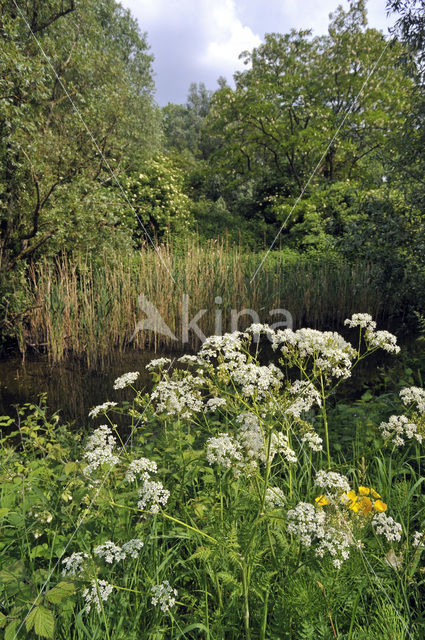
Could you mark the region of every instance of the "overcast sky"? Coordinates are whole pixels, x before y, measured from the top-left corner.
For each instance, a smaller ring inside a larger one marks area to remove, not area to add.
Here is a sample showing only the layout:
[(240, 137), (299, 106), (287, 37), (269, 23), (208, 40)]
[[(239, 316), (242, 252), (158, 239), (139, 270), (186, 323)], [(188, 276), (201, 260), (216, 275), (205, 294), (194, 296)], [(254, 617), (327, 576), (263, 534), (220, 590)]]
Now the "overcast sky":
[[(244, 50), (250, 50), (260, 44), (265, 33), (275, 32), (286, 33), (292, 28), (312, 29), (315, 35), (327, 33), (328, 15), (341, 3), (347, 9), (349, 0), (258, 0), (120, 0), (123, 6), (130, 9), (132, 14), (137, 20), (142, 31), (147, 32), (148, 42), (155, 59), (154, 64), (157, 102), (162, 106), (170, 102), (185, 103), (190, 82), (204, 82), (209, 90), (217, 87), (217, 79), (221, 74), (231, 83), (233, 72), (243, 67), (237, 57)], [(368, 0), (369, 24), (388, 33), (388, 28), (394, 21), (394, 16), (387, 20), (385, 8), (386, 0)]]

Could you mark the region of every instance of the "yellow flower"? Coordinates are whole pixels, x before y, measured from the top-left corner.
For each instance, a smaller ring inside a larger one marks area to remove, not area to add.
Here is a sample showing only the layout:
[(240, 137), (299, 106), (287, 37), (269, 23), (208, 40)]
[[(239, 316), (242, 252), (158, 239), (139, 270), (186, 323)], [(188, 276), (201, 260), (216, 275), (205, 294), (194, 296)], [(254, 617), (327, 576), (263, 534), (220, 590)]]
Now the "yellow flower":
[(374, 509), (379, 512), (383, 512), (387, 510), (387, 504), (382, 501), (382, 500), (379, 499), (374, 502)]
[(352, 490), (348, 491), (348, 492), (343, 494), (341, 500), (349, 509), (355, 510), (354, 507), (358, 499), (356, 493)]
[(372, 509), (372, 501), (367, 497), (361, 497), (357, 503), (358, 507), (357, 511), (361, 511), (364, 515), (367, 515)]
[(370, 494), (370, 490), (368, 487), (360, 486), (359, 485), (358, 492), (360, 496), (367, 496)]
[(323, 495), (319, 495), (321, 496), (316, 497), (315, 502), (320, 506), (324, 506), (330, 503), (329, 499), (325, 496)]
[(377, 498), (381, 498), (380, 494), (376, 492), (373, 488), (370, 489), (372, 497)]

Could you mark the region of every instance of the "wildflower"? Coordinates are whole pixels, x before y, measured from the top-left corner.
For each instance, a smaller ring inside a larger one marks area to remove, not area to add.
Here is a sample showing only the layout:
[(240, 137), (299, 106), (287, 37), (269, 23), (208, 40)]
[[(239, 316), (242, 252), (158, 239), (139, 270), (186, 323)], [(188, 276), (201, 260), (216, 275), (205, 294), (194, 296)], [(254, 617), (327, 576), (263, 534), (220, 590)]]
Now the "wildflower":
[(89, 413), (89, 417), (94, 418), (100, 413), (104, 413), (110, 408), (114, 406), (118, 406), (116, 402), (107, 401), (101, 405), (99, 405), (93, 408)]
[(314, 538), (319, 538), (323, 537), (325, 530), (326, 516), (324, 511), (316, 509), (313, 505), (303, 502), (299, 502), (295, 508), (288, 511), (287, 516), (289, 522), (287, 526), (288, 532), (299, 537), (301, 544), (310, 548)]
[(218, 397), (214, 397), (209, 399), (206, 403), (206, 407), (208, 410), (213, 412), (218, 408), (226, 405), (226, 400), (223, 398)]
[(104, 464), (115, 465), (119, 462), (119, 457), (113, 452), (116, 445), (116, 441), (112, 434), (111, 429), (106, 425), (102, 425), (95, 430), (88, 440), (85, 448), (85, 452), (83, 457), (89, 464), (85, 467), (84, 471), (87, 475)]
[(281, 432), (272, 434), (270, 449), (270, 457), (273, 458), (276, 453), (281, 453), (287, 463), (291, 464), (295, 464), (297, 461), (297, 457), (295, 453), (289, 445), (289, 441), (287, 436)]
[(343, 531), (334, 527), (326, 527), (315, 551), (316, 555), (324, 558), (325, 552), (329, 553), (332, 558), (333, 565), (338, 569), (340, 569), (343, 561), (348, 559), (350, 553), (349, 548), (352, 543), (352, 537), (349, 532)]
[(167, 580), (158, 585), (154, 585), (151, 589), (153, 596), (151, 602), (154, 606), (159, 606), (163, 612), (167, 612), (169, 609), (175, 605), (175, 598), (178, 594), (177, 590), (171, 587), (170, 583)]
[(412, 544), (414, 547), (423, 548), (425, 547), (425, 536), (424, 532), (416, 531), (413, 538)]
[(128, 467), (125, 475), (125, 479), (129, 482), (134, 482), (139, 473), (142, 480), (148, 480), (151, 473), (157, 473), (157, 466), (156, 462), (155, 462), (143, 457), (143, 458), (133, 460)]
[(209, 464), (217, 463), (227, 469), (228, 469), (233, 465), (242, 461), (243, 459), (240, 444), (230, 435), (226, 433), (221, 433), (216, 437), (208, 438), (206, 445), (206, 454)]
[(306, 381), (296, 380), (288, 390), (291, 395), (297, 396), (295, 399), (286, 410), (287, 413), (295, 417), (300, 417), (301, 413), (310, 410), (314, 404), (321, 406), (321, 399), (320, 395), (311, 382)]
[(93, 553), (99, 557), (104, 558), (106, 563), (112, 564), (121, 560), (125, 559), (126, 555), (120, 547), (116, 545), (111, 541), (108, 541), (98, 546), (94, 549)]
[(232, 373), (232, 379), (236, 385), (240, 385), (242, 394), (247, 397), (255, 396), (259, 399), (264, 399), (271, 391), (279, 388), (282, 384), (283, 374), (273, 363), (266, 366), (261, 366), (254, 363), (241, 363)]
[(377, 512), (385, 512), (387, 509), (387, 504), (382, 501), (382, 500), (379, 499), (374, 502), (373, 507)]
[(100, 600), (106, 602), (109, 596), (113, 590), (113, 586), (102, 580), (97, 581), (93, 579), (91, 582), (91, 589), (88, 588), (84, 590), (82, 595), (86, 602), (85, 610), (87, 613), (90, 612), (92, 606), (96, 606), (97, 612), (100, 613), (101, 611), (101, 604)]
[(425, 413), (425, 389), (417, 387), (404, 387), (400, 392), (400, 396), (404, 405), (408, 406), (412, 404), (416, 404), (417, 409), (421, 414)]
[(394, 335), (387, 331), (383, 330), (379, 331), (375, 331), (371, 328), (367, 328), (365, 332), (365, 340), (369, 348), (380, 348), (390, 353), (400, 353), (400, 347), (396, 344), (398, 339)]
[(135, 538), (137, 539), (132, 539), (123, 544), (122, 549), (125, 554), (133, 558), (137, 558), (139, 551), (144, 547), (144, 543), (141, 539)]
[(316, 474), (315, 484), (323, 488), (328, 489), (330, 495), (341, 494), (341, 493), (350, 491), (350, 488), (348, 480), (345, 476), (335, 472), (328, 472), (321, 470)]
[(161, 505), (164, 506), (167, 504), (170, 494), (168, 490), (164, 488), (162, 482), (157, 481), (145, 480), (142, 488), (139, 492), (139, 497), (138, 508), (142, 511), (147, 511), (152, 514), (156, 514), (159, 512)]
[(184, 380), (161, 380), (151, 395), (151, 400), (156, 403), (156, 410), (158, 414), (165, 414), (170, 416), (177, 415), (183, 418), (189, 418), (193, 412), (199, 412), (203, 410), (203, 403), (201, 394), (198, 388), (204, 381), (189, 374)]
[(116, 390), (122, 389), (132, 384), (136, 381), (139, 376), (139, 372), (129, 372), (117, 378), (114, 382), (113, 388)]
[(388, 423), (382, 422), (379, 427), (382, 432), (383, 437), (389, 439), (389, 441), (397, 447), (402, 446), (405, 442), (405, 440), (416, 439), (420, 444), (422, 441), (422, 435), (417, 432), (417, 425), (410, 422), (408, 418), (404, 415), (397, 416), (392, 414), (389, 419)]
[(306, 443), (314, 451), (322, 451), (323, 447), (322, 445), (323, 441), (321, 437), (315, 432), (311, 430), (306, 430), (301, 436), (301, 441)]
[(357, 326), (361, 328), (367, 328), (373, 330), (376, 328), (376, 322), (373, 321), (372, 316), (366, 313), (357, 313), (352, 315), (351, 319), (346, 319), (343, 324), (352, 328)]
[(265, 502), (266, 506), (270, 509), (273, 509), (279, 507), (284, 507), (285, 503), (285, 497), (283, 491), (278, 487), (268, 487), (266, 491)]
[(87, 553), (77, 552), (70, 556), (62, 559), (62, 564), (65, 565), (62, 571), (62, 576), (74, 576), (78, 574), (82, 573), (84, 562), (88, 557)]
[(171, 360), (168, 358), (163, 357), (161, 358), (155, 359), (148, 363), (145, 368), (149, 371), (151, 371), (155, 369), (161, 369), (165, 367), (166, 366), (171, 364)]
[(372, 524), (376, 529), (377, 534), (385, 536), (388, 541), (401, 541), (402, 528), (399, 523), (395, 522), (393, 518), (385, 515), (385, 513), (379, 513), (374, 515), (372, 519)]
[(325, 506), (329, 504), (330, 502), (329, 498), (328, 498), (322, 494), (322, 495), (319, 496), (315, 498), (315, 502), (320, 506)]

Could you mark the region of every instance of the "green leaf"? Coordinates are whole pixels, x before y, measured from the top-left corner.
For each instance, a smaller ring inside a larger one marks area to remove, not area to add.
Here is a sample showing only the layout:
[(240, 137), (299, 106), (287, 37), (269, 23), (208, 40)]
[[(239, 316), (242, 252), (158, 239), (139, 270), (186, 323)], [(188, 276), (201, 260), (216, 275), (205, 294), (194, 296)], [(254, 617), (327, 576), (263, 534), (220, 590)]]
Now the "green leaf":
[(35, 632), (43, 637), (49, 638), (53, 638), (54, 634), (54, 617), (52, 612), (48, 609), (41, 605), (34, 608), (35, 613), (34, 618), (34, 626)]
[(73, 583), (64, 582), (62, 581), (46, 593), (46, 599), (50, 602), (54, 604), (60, 603), (63, 599), (73, 595), (75, 591), (75, 587)]
[(1, 611), (0, 613), (0, 628), (3, 628), (6, 624), (7, 618)]
[(18, 620), (13, 620), (12, 622), (8, 624), (5, 630), (4, 639), (5, 640), (15, 640), (16, 636), (16, 633), (19, 622)]
[(35, 622), (35, 617), (37, 609), (37, 607), (33, 607), (27, 616), (25, 623), (26, 630), (29, 632), (34, 626)]

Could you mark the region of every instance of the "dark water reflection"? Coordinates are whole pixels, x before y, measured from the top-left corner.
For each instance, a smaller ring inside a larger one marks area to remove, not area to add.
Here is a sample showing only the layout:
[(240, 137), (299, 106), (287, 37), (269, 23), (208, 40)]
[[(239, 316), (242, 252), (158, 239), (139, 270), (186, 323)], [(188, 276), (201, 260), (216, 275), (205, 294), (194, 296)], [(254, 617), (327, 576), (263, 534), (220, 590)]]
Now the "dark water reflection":
[(38, 356), (23, 363), (20, 358), (10, 358), (0, 361), (0, 414), (13, 416), (17, 414), (14, 406), (29, 402), (37, 402), (40, 393), (47, 392), (47, 405), (52, 412), (60, 410), (60, 414), (65, 421), (69, 421), (81, 426), (90, 422), (87, 414), (91, 408), (108, 400), (120, 402), (125, 399), (131, 399), (134, 393), (128, 389), (114, 391), (113, 386), (114, 380), (125, 372), (140, 371), (137, 388), (143, 387), (148, 391), (151, 386), (151, 376), (146, 372), (145, 365), (159, 355), (148, 351), (140, 352), (132, 351), (124, 354), (117, 354), (112, 363), (103, 370), (89, 370), (78, 362), (67, 362), (60, 365), (50, 365), (47, 358)]

